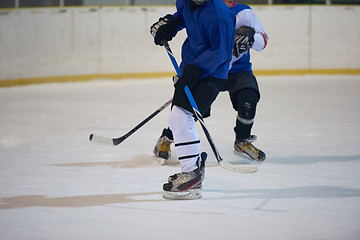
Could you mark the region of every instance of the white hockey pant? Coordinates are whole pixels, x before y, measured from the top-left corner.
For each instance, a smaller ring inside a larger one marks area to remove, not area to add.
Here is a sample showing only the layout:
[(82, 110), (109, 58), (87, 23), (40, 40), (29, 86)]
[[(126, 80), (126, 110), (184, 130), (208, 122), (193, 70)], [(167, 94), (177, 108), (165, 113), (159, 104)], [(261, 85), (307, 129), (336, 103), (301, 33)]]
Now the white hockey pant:
[(195, 129), (195, 121), (192, 113), (184, 109), (177, 106), (173, 106), (169, 119), (168, 123), (169, 127), (172, 131), (174, 139), (175, 147), (179, 160), (182, 172), (189, 172), (195, 170), (197, 167), (197, 160), (199, 156), (201, 148), (198, 134)]

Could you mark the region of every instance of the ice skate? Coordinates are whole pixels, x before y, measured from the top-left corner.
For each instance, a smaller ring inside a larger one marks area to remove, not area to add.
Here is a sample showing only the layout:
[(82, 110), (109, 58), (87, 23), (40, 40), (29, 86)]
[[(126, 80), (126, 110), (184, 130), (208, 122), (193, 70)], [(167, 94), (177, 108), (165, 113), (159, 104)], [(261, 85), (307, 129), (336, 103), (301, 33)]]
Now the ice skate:
[(163, 196), (165, 199), (178, 200), (186, 200), (197, 199), (203, 197), (200, 191), (202, 188), (202, 183), (204, 179), (205, 175), (205, 162), (207, 155), (204, 151), (199, 158), (198, 163), (198, 168), (190, 172), (185, 172), (177, 173), (168, 177), (168, 182), (163, 185)]
[(163, 135), (158, 139), (156, 146), (154, 148), (153, 152), (155, 157), (156, 157), (159, 164), (159, 165), (163, 165), (165, 162), (165, 160), (167, 160), (170, 158), (171, 154), (171, 150), (170, 146), (172, 142), (173, 144), (173, 140), (169, 139), (167, 136)]
[(266, 154), (262, 151), (255, 147), (252, 143), (253, 142), (256, 140), (256, 136), (254, 135), (253, 135), (248, 139), (241, 140), (237, 139), (236, 138), (234, 145), (234, 150), (235, 154), (239, 155), (243, 157), (250, 158), (248, 159), (261, 162), (264, 161), (266, 158)]

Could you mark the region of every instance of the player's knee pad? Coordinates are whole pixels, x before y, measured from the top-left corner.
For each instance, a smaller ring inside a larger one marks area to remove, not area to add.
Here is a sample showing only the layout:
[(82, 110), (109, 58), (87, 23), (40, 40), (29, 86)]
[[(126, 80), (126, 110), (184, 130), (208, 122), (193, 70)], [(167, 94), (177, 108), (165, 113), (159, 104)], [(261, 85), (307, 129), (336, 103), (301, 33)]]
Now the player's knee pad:
[(238, 91), (234, 100), (235, 100), (235, 104), (234, 104), (238, 113), (237, 118), (241, 123), (246, 124), (252, 124), (254, 120), (256, 112), (256, 108), (258, 100), (258, 96), (255, 90), (251, 89), (245, 89)]

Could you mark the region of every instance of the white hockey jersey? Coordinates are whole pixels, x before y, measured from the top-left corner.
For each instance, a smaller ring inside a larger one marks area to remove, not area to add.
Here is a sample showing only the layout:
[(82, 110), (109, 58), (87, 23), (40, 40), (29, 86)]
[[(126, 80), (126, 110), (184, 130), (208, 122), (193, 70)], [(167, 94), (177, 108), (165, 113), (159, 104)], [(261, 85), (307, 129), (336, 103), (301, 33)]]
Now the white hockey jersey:
[[(242, 26), (247, 26), (252, 27), (255, 31), (254, 40), (255, 40), (253, 44), (252, 49), (259, 51), (263, 50), (266, 46), (268, 41), (268, 37), (263, 28), (259, 20), (252, 9), (248, 5), (242, 4), (236, 4), (230, 8), (236, 15), (236, 29)], [(250, 61), (250, 49), (245, 52), (237, 58), (233, 55), (231, 60), (229, 73), (235, 73), (241, 71), (252, 71), (252, 65)]]

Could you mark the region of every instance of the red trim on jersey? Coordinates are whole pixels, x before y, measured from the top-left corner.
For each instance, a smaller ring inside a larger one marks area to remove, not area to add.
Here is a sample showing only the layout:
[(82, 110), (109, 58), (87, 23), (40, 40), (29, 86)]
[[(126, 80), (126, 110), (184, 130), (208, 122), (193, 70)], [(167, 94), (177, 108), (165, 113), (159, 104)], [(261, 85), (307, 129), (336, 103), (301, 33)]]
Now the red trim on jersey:
[(259, 33), (263, 36), (264, 41), (264, 45), (263, 49), (267, 46), (267, 42), (268, 38), (267, 34), (262, 32), (263, 33)]
[(235, 6), (236, 2), (235, 4), (235, 1), (233, 1), (233, 5), (231, 7)]

